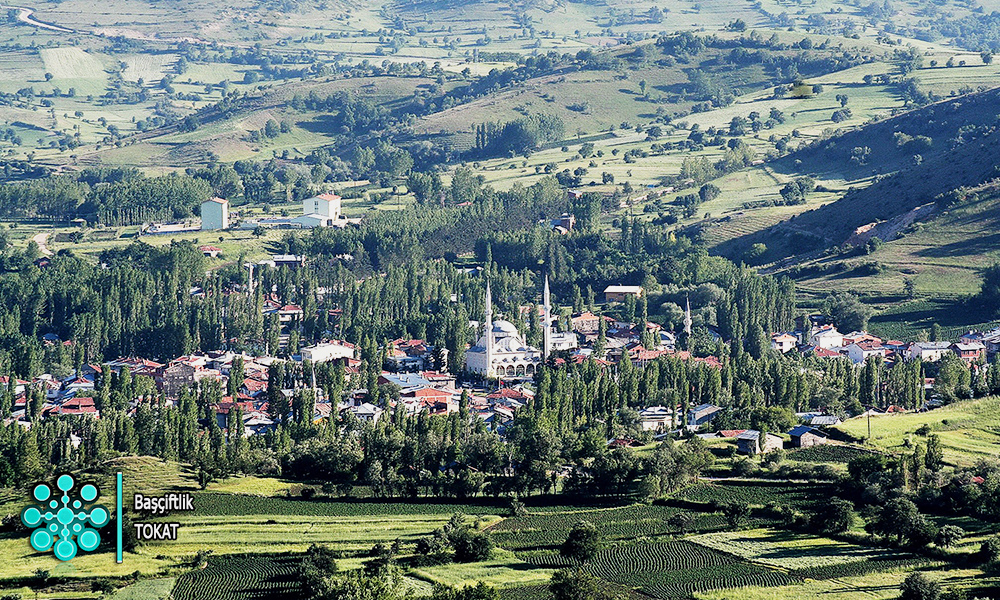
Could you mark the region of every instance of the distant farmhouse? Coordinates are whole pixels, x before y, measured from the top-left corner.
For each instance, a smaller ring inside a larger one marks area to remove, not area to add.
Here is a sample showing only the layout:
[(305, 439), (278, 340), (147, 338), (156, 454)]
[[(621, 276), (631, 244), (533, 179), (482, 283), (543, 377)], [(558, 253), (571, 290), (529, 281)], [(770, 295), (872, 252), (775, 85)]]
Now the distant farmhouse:
[(761, 453), (765, 453), (782, 448), (783, 444), (782, 438), (776, 435), (768, 433), (764, 434), (764, 439), (762, 444), (761, 437), (761, 432), (756, 430), (747, 430), (736, 436), (738, 452), (753, 456)]
[(788, 432), (794, 447), (804, 448), (824, 444), (828, 441), (828, 435), (820, 430), (805, 425), (801, 425), (794, 428)]

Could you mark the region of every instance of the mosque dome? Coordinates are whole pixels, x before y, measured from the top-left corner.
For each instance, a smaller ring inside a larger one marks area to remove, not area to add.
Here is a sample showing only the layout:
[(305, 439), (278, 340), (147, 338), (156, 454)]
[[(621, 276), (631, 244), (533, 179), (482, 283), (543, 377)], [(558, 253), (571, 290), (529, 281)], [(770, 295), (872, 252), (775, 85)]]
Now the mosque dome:
[(518, 335), (518, 331), (515, 325), (508, 321), (503, 320), (499, 320), (494, 322), (493, 332), (498, 333), (504, 333), (508, 335)]

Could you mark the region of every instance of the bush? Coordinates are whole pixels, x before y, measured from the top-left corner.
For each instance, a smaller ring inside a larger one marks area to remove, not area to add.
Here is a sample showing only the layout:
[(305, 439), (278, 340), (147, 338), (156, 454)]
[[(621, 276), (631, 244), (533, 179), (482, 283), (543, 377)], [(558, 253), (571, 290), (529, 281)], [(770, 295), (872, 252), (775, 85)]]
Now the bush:
[(994, 536), (983, 541), (978, 552), (978, 558), (985, 563), (991, 563), (1000, 560), (1000, 537)]
[(925, 575), (919, 572), (915, 572), (908, 575), (901, 585), (901, 593), (900, 600), (938, 600), (941, 595), (940, 585), (936, 582), (931, 580)]
[(452, 536), (452, 544), (455, 550), (454, 561), (463, 563), (484, 561), (488, 559), (493, 549), (493, 542), (491, 536), (485, 532), (476, 531), (469, 529), (465, 529)]

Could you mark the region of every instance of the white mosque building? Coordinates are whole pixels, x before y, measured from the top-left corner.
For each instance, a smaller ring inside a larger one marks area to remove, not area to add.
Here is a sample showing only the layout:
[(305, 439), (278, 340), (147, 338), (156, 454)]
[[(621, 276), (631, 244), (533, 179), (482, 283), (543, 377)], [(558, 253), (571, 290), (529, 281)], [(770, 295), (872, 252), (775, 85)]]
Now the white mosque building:
[[(487, 281), (484, 335), (466, 352), (465, 359), (466, 371), (488, 378), (530, 378), (547, 358), (553, 345), (558, 349), (575, 347), (576, 337), (572, 332), (559, 333), (551, 331), (548, 280), (546, 276), (544, 294), (544, 307), (543, 328), (544, 350), (529, 346), (514, 324), (504, 320), (493, 321), (492, 299), (489, 282)], [(572, 336), (572, 343), (567, 337)]]

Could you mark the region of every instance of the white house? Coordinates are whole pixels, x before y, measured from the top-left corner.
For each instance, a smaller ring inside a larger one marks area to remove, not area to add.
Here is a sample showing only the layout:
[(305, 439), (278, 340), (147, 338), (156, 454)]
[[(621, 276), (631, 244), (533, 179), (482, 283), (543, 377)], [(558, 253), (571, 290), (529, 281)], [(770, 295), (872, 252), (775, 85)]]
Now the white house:
[(825, 349), (837, 348), (843, 345), (844, 336), (831, 325), (828, 325), (815, 328), (810, 332), (809, 339), (809, 344), (815, 347)]
[(943, 354), (949, 352), (952, 343), (945, 341), (943, 342), (913, 342), (908, 345), (905, 352), (906, 359), (913, 360), (919, 359), (928, 362), (934, 362), (939, 361)]
[(785, 353), (795, 348), (798, 342), (798, 338), (790, 333), (783, 332), (781, 333), (776, 333), (772, 335), (771, 348), (783, 353)]
[(303, 215), (316, 215), (335, 221), (341, 217), (341, 207), (342, 201), (340, 196), (333, 194), (320, 194), (303, 200)]
[(201, 230), (221, 230), (228, 229), (230, 225), (229, 220), (229, 204), (227, 200), (215, 197), (202, 203), (201, 208)]
[(639, 412), (641, 426), (644, 431), (664, 431), (670, 429), (674, 420), (674, 414), (672, 410), (663, 406), (655, 406), (645, 408)]
[(856, 364), (863, 364), (870, 356), (880, 356), (884, 358), (886, 355), (886, 348), (879, 344), (872, 342), (855, 342), (846, 347), (847, 356)]
[(619, 285), (608, 285), (604, 291), (605, 302), (624, 302), (627, 296), (632, 296), (637, 299), (642, 296), (644, 290), (641, 286)]
[(321, 343), (301, 349), (300, 354), (303, 361), (308, 360), (312, 362), (325, 362), (345, 358), (355, 358), (355, 346), (344, 342), (329, 342), (327, 343)]
[(340, 411), (348, 411), (354, 414), (360, 421), (367, 422), (376, 423), (385, 411), (381, 408), (366, 402), (358, 404), (340, 404)]
[(330, 227), (336, 225), (336, 220), (314, 213), (306, 214), (291, 219), (292, 223), (302, 229), (309, 229), (319, 227)]

